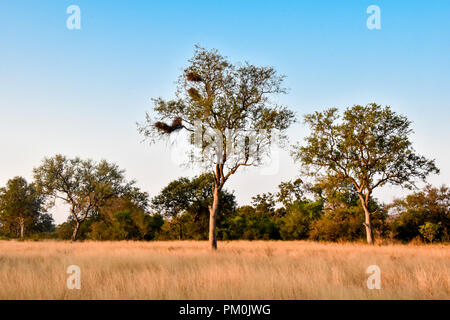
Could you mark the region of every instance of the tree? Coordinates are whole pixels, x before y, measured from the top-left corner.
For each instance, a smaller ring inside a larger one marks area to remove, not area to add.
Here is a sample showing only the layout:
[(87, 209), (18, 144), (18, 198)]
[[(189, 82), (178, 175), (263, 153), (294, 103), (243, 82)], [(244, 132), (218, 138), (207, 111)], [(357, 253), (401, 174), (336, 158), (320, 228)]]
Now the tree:
[(37, 188), (41, 193), (51, 197), (53, 206), (55, 200), (59, 199), (70, 205), (70, 211), (74, 224), (72, 237), (72, 241), (76, 241), (80, 226), (90, 214), (98, 213), (99, 208), (103, 205), (110, 199), (126, 194), (131, 191), (134, 181), (126, 182), (124, 176), (124, 171), (119, 169), (117, 165), (111, 164), (104, 160), (97, 163), (91, 160), (82, 160), (78, 157), (69, 159), (61, 155), (57, 155), (51, 158), (45, 158), (40, 166), (34, 169), (34, 175)]
[(245, 206), (237, 208), (233, 215), (229, 215), (225, 224), (219, 229), (223, 239), (232, 240), (244, 239), (245, 240), (257, 240), (280, 239), (279, 229), (275, 219), (270, 212), (258, 211), (253, 207), (249, 206)]
[(226, 182), (240, 167), (262, 165), (270, 155), (270, 148), (274, 141), (274, 136), (278, 134), (280, 143), (286, 140), (285, 131), (294, 121), (294, 113), (285, 107), (274, 104), (269, 98), (273, 95), (287, 92), (282, 86), (283, 76), (279, 76), (273, 67), (259, 67), (246, 63), (235, 66), (214, 49), (209, 51), (196, 46), (195, 55), (189, 60), (190, 64), (179, 78), (175, 99), (166, 101), (161, 98), (154, 99), (157, 121), (153, 121), (148, 113), (145, 123), (140, 125), (138, 130), (152, 141), (185, 129), (188, 134), (186, 138), (190, 147), (188, 163), (199, 165), (207, 172), (211, 173), (214, 178), (212, 185), (213, 202), (209, 209), (209, 241), (212, 249), (217, 249), (216, 222), (220, 199), (220, 192)]
[(32, 227), (32, 231), (38, 233), (50, 233), (54, 232), (56, 228), (52, 215), (48, 213), (41, 213), (38, 218), (36, 222)]
[(369, 203), (373, 190), (388, 184), (397, 185), (409, 188), (413, 188), (417, 179), (424, 180), (431, 173), (440, 173), (433, 161), (416, 154), (409, 137), (412, 132), (410, 128), (411, 122), (405, 117), (394, 112), (387, 106), (383, 108), (375, 103), (364, 106), (356, 105), (345, 110), (340, 123), (337, 108), (332, 108), (322, 112), (317, 112), (305, 116), (305, 121), (309, 126), (312, 132), (306, 139), (306, 145), (302, 146), (298, 143), (293, 152), (294, 158), (304, 164), (311, 174), (315, 175), (322, 174), (336, 181), (345, 181), (352, 184), (360, 199), (362, 207), (365, 213), (365, 221), (366, 237), (369, 244), (374, 243)]
[(281, 182), (278, 187), (280, 191), (276, 194), (278, 202), (282, 203), (285, 208), (296, 201), (300, 201), (304, 195), (304, 185), (302, 180), (299, 178), (293, 181)]
[(151, 215), (138, 208), (129, 207), (129, 208), (122, 210), (108, 212), (106, 215), (102, 213), (101, 219), (96, 219), (91, 223), (88, 238), (95, 240), (155, 240), (164, 222), (161, 215)]
[(304, 200), (305, 201), (296, 200), (286, 206), (287, 210), (286, 214), (281, 218), (281, 222), (280, 231), (281, 237), (285, 240), (297, 240), (304, 239), (308, 238), (309, 234), (310, 228), (311, 223), (322, 215), (322, 207), (323, 205), (321, 201), (312, 202)]
[(3, 224), (8, 224), (14, 228), (22, 239), (24, 236), (26, 226), (31, 228), (39, 222), (40, 217), (44, 210), (43, 207), (44, 197), (39, 193), (37, 191), (34, 184), (28, 184), (24, 178), (20, 177), (15, 177), (7, 182), (6, 188), (0, 188), (0, 218)]
[(267, 213), (271, 215), (275, 214), (275, 210), (276, 202), (273, 194), (269, 192), (270, 193), (266, 193), (255, 195), (257, 196), (252, 197), (252, 204), (255, 209), (257, 213)]
[[(364, 223), (365, 221), (365, 213), (362, 207), (360, 199), (353, 185), (349, 182), (326, 177), (319, 177), (314, 184), (308, 186), (309, 191), (314, 197), (318, 203), (322, 204), (322, 214), (318, 215), (311, 221), (309, 237), (314, 240), (337, 241), (343, 240), (348, 241), (358, 240), (365, 237)], [(371, 213), (371, 223), (374, 233), (375, 231), (381, 236), (385, 236), (388, 230), (388, 226), (386, 222), (387, 217), (387, 213), (383, 205), (379, 204), (375, 197), (371, 197), (368, 205), (368, 209)]]
[[(214, 180), (212, 174), (204, 174), (190, 179), (184, 177), (173, 181), (168, 185), (156, 196), (152, 200), (152, 207), (154, 211), (162, 214), (170, 220), (166, 221), (174, 228), (178, 229), (178, 239), (188, 238), (203, 239), (208, 236), (208, 216), (209, 208), (213, 201), (213, 196), (211, 186)], [(232, 210), (236, 207), (235, 196), (222, 188), (220, 195), (222, 205), (218, 213), (218, 220), (224, 215)]]
[(435, 240), (441, 228), (442, 223), (435, 224), (430, 222), (426, 222), (425, 224), (419, 227), (419, 230), (424, 239), (425, 239), (431, 243)]
[(364, 230), (359, 212), (363, 210), (359, 207), (351, 207), (346, 209), (342, 208), (330, 211), (325, 211), (323, 215), (320, 218), (313, 221), (310, 226), (309, 235), (312, 240), (334, 241), (352, 241), (357, 240), (364, 236)]
[(152, 240), (156, 238), (164, 222), (162, 216), (158, 214), (152, 215), (148, 212), (148, 194), (135, 187), (130, 190), (125, 194), (108, 200), (104, 205), (100, 207), (97, 215), (91, 216), (90, 225), (87, 238), (97, 240)]
[[(449, 240), (450, 218), (450, 189), (444, 185), (440, 187), (434, 187), (428, 184), (424, 189), (408, 195), (401, 199), (396, 199), (389, 207), (392, 211), (394, 217), (393, 226), (394, 236), (403, 241), (409, 241), (421, 235), (421, 226), (431, 223), (423, 230), (436, 230), (433, 240)], [(436, 229), (431, 228), (436, 225), (442, 226)]]

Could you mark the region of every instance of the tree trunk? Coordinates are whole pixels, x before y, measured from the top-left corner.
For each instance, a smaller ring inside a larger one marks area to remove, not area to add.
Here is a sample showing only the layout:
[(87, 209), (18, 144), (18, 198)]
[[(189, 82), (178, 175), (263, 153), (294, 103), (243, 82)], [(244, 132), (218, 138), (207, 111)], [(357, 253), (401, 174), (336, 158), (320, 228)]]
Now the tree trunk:
[(366, 235), (367, 243), (372, 245), (374, 244), (373, 229), (371, 222), (371, 214), (368, 207), (369, 197), (364, 198), (363, 194), (359, 194), (359, 195), (362, 205), (365, 215), (365, 221), (364, 225), (366, 230)]
[(209, 225), (209, 242), (211, 250), (216, 250), (217, 248), (216, 222), (217, 216), (219, 209), (219, 188), (215, 185), (213, 192), (213, 202), (212, 206), (209, 207), (210, 214)]
[(80, 226), (80, 222), (78, 221), (77, 220), (75, 226), (72, 237), (72, 242), (75, 242), (77, 239), (78, 233)]
[(20, 223), (20, 236), (23, 240), (24, 236), (24, 220), (21, 220)]
[(181, 241), (183, 239), (183, 235), (182, 224), (180, 221), (179, 226), (179, 240)]

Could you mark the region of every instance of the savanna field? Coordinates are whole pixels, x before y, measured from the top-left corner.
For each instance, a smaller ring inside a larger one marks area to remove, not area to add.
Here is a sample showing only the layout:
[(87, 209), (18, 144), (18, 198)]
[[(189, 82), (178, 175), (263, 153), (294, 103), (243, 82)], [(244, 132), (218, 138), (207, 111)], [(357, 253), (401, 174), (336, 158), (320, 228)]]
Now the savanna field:
[[(186, 241), (150, 242), (82, 242), (46, 241), (40, 242), (0, 241), (0, 299), (450, 299), (450, 246), (441, 244), (429, 245), (410, 245), (391, 244), (370, 246), (365, 244), (348, 243), (344, 244), (297, 241), (243, 241), (219, 242), (219, 250), (211, 253), (207, 242)], [(381, 272), (381, 290), (368, 290), (366, 283), (367, 279), (366, 268), (371, 265), (379, 265)], [(66, 283), (69, 275), (65, 271), (69, 265), (78, 265), (81, 270), (81, 290), (68, 290)]]

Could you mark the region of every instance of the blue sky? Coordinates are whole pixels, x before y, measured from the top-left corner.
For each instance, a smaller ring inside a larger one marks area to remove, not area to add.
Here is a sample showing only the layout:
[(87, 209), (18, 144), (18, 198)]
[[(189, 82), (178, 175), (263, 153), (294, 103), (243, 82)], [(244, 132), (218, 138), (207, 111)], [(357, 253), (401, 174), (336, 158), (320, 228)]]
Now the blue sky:
[[(150, 98), (159, 96), (171, 98), (175, 87), (175, 81), (193, 52), (196, 43), (208, 48), (216, 48), (233, 61), (247, 61), (259, 65), (271, 65), (287, 76), (286, 85), (291, 91), (278, 99), (296, 111), (299, 117), (315, 110), (373, 102), (391, 105), (394, 110), (407, 116), (413, 121), (414, 141), (417, 151), (436, 160), (442, 174), (428, 179), (434, 184), (448, 183), (450, 176), (449, 125), (450, 105), (450, 1), (212, 1), (62, 1), (2, 0), (0, 4), (0, 151), (0, 186), (17, 174), (31, 179), (32, 168), (38, 165), (43, 157), (59, 153), (99, 160), (103, 158), (117, 163), (127, 170), (127, 175), (153, 196), (171, 180), (194, 172), (184, 170), (171, 160), (170, 148), (163, 143), (151, 147), (141, 142), (135, 123), (144, 119), (145, 112), (152, 109)], [(278, 175), (262, 176), (256, 168), (239, 173), (227, 187), (234, 192), (242, 205), (257, 193), (274, 191), (278, 182), (296, 177), (298, 169), (287, 153), (282, 153)], [(67, 7), (73, 4), (81, 8), (81, 30), (66, 29)], [(378, 5), (381, 10), (381, 30), (369, 30), (366, 26), (368, 5)], [(398, 188), (387, 188), (376, 193), (384, 202), (403, 194)], [(300, 121), (290, 132), (292, 143), (301, 138), (308, 132)], [(66, 220), (67, 214), (62, 206), (55, 211), (55, 220), (59, 222)]]

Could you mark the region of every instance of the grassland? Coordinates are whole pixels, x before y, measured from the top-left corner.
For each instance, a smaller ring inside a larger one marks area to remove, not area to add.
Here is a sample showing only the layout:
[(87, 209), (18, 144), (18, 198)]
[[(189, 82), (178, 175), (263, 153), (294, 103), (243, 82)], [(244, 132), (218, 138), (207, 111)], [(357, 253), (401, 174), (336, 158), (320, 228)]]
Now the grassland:
[[(37, 242), (0, 241), (0, 299), (450, 299), (450, 245), (389, 245), (369, 246), (361, 244), (341, 244), (302, 242), (276, 242), (254, 241), (220, 242), (218, 252), (209, 252), (206, 242), (85, 242), (75, 243), (50, 241)], [(369, 290), (366, 285), (366, 267), (376, 264), (381, 268), (381, 290)], [(66, 284), (67, 278), (66, 269), (69, 265), (78, 265), (81, 269), (81, 290), (68, 290)]]

